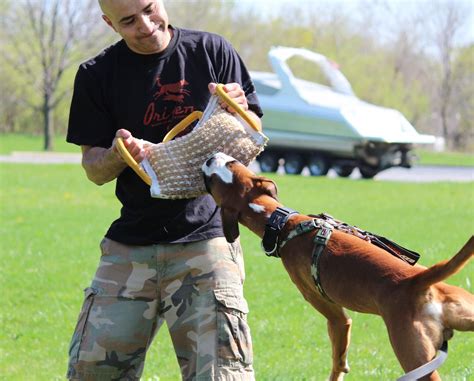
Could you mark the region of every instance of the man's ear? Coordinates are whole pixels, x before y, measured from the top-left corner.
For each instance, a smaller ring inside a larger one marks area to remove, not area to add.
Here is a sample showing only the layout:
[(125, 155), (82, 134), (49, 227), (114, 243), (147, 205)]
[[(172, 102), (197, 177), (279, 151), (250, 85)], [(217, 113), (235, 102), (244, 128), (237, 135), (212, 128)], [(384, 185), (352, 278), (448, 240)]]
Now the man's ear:
[(113, 25), (112, 21), (109, 18), (109, 17), (104, 14), (103, 13), (102, 18), (107, 24), (108, 25), (116, 32), (117, 32), (117, 31)]
[(238, 212), (235, 210), (223, 209), (222, 207), (221, 211), (221, 215), (222, 219), (224, 236), (229, 243), (233, 243), (239, 236), (238, 216)]

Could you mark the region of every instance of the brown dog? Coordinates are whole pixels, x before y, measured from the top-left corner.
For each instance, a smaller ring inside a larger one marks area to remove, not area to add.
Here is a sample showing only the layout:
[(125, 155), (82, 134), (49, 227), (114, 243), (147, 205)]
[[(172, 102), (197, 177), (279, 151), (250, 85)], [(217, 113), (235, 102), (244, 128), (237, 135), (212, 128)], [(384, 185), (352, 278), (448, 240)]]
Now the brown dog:
[[(343, 308), (365, 313), (380, 315), (385, 322), (393, 349), (403, 369), (407, 372), (417, 368), (433, 359), (443, 342), (451, 338), (454, 330), (465, 331), (474, 331), (474, 295), (458, 287), (440, 282), (460, 270), (470, 259), (474, 252), (474, 236), (451, 260), (441, 262), (429, 268), (417, 265), (412, 266), (370, 243), (350, 234), (334, 230), (319, 260), (320, 282), (328, 298), (324, 297), (315, 285), (311, 272), (315, 230), (290, 239), (280, 252), (284, 265), (292, 280), (309, 303), (327, 318), (329, 335), (332, 345), (332, 371), (329, 380), (341, 380), (348, 371), (347, 355), (350, 339), (351, 320)], [(227, 155), (219, 153), (209, 159), (202, 167), (207, 187), (221, 209), (224, 233), (228, 241), (233, 242), (239, 235), (238, 221), (262, 238), (269, 218), (277, 207), (282, 207), (276, 196), (276, 187), (273, 181), (256, 175), (243, 165)], [(291, 216), (279, 234), (282, 241), (299, 224), (312, 218), (305, 215), (297, 214)], [(440, 380), (439, 374), (435, 371), (425, 376), (422, 380)]]

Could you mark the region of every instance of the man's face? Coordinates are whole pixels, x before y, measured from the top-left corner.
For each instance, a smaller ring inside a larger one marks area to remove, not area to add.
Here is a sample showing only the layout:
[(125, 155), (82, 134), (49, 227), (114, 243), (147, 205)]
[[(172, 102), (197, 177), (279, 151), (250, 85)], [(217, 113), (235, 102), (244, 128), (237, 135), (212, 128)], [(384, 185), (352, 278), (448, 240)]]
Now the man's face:
[(104, 13), (103, 18), (125, 41), (128, 47), (133, 51), (140, 54), (150, 54), (162, 52), (168, 46), (171, 36), (168, 27), (168, 16), (161, 0), (102, 0), (101, 5)]

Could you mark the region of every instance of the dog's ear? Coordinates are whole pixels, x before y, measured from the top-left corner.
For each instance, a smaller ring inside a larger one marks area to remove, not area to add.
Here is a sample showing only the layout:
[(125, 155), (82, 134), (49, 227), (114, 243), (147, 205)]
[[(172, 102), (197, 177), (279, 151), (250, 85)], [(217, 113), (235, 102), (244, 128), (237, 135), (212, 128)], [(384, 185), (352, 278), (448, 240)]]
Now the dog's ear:
[(278, 191), (276, 183), (268, 178), (261, 177), (257, 179), (260, 183), (260, 186), (264, 193), (276, 200), (278, 200)]
[(227, 209), (221, 208), (221, 215), (222, 219), (224, 236), (229, 243), (233, 243), (239, 236), (238, 215), (238, 211), (225, 208)]

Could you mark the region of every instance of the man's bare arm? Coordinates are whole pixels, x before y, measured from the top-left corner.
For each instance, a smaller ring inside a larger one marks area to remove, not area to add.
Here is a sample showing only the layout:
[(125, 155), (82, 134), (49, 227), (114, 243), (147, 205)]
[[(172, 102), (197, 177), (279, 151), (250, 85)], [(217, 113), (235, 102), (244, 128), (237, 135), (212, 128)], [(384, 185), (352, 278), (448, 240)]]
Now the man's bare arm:
[(82, 165), (86, 172), (88, 179), (98, 185), (102, 185), (115, 179), (125, 169), (127, 165), (120, 157), (117, 152), (114, 152), (114, 148), (112, 147), (108, 149), (100, 147), (82, 146)]
[(116, 143), (117, 137), (122, 137), (125, 146), (135, 160), (139, 163), (144, 159), (145, 155), (142, 142), (132, 137), (129, 131), (123, 129), (118, 131), (111, 147), (107, 148), (87, 146), (81, 146), (82, 150), (82, 165), (86, 172), (88, 178), (97, 185), (102, 185), (117, 178), (120, 174), (127, 166), (125, 162), (120, 156), (116, 147)]

